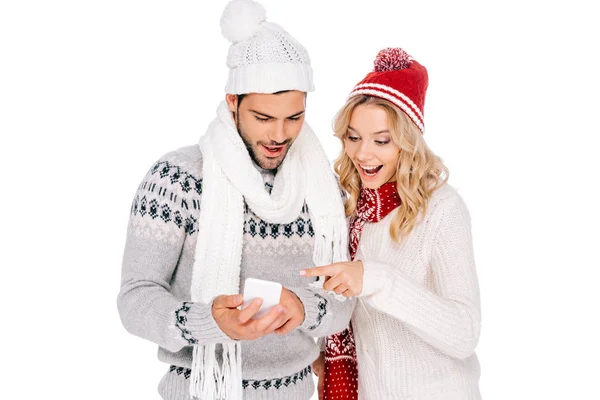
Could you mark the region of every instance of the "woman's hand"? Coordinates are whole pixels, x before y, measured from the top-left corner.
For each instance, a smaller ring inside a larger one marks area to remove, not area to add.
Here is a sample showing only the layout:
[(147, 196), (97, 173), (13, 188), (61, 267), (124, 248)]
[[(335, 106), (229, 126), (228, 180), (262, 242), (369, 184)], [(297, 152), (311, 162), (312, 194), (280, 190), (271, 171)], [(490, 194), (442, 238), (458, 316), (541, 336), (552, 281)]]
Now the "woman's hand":
[(363, 287), (364, 267), (362, 261), (335, 263), (330, 265), (301, 270), (300, 275), (308, 277), (324, 276), (329, 277), (325, 282), (323, 286), (323, 290), (333, 291), (346, 297), (358, 296), (362, 291)]

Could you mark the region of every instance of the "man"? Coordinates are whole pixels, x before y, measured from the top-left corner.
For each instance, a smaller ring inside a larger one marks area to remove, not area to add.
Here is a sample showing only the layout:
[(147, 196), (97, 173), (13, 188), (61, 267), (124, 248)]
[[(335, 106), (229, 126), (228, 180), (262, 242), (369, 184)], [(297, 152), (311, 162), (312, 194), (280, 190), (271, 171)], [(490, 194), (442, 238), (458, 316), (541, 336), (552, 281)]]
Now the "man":
[[(139, 187), (132, 206), (123, 263), (121, 290), (118, 297), (118, 307), (123, 324), (129, 332), (159, 344), (159, 360), (171, 365), (159, 385), (159, 392), (164, 399), (309, 399), (314, 391), (310, 366), (320, 353), (313, 338), (337, 333), (347, 327), (354, 305), (354, 301), (342, 301), (314, 285), (308, 288), (298, 272), (304, 268), (345, 260), (347, 252), (347, 234), (340, 190), (320, 144), (304, 120), (306, 93), (313, 89), (310, 61), (306, 50), (278, 25), (267, 22), (263, 7), (250, 0), (234, 0), (226, 8), (221, 20), (222, 33), (232, 42), (227, 63), (230, 69), (225, 100), (218, 108), (217, 115), (198, 145), (183, 148), (165, 155), (152, 167)], [(280, 282), (283, 286), (280, 303), (261, 318), (252, 318), (261, 305), (258, 299), (242, 310), (241, 286), (248, 277)]]

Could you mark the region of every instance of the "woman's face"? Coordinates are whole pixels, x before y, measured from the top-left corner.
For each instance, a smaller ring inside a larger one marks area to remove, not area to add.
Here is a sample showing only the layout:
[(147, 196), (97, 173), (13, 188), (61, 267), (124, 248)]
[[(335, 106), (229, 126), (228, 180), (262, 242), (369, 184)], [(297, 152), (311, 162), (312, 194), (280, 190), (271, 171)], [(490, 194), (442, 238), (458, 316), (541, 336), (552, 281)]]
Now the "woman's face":
[(400, 149), (391, 139), (390, 127), (387, 113), (383, 108), (375, 105), (359, 105), (353, 111), (345, 140), (345, 152), (352, 161), (361, 178), (362, 184), (365, 188), (376, 189), (395, 178), (400, 153)]

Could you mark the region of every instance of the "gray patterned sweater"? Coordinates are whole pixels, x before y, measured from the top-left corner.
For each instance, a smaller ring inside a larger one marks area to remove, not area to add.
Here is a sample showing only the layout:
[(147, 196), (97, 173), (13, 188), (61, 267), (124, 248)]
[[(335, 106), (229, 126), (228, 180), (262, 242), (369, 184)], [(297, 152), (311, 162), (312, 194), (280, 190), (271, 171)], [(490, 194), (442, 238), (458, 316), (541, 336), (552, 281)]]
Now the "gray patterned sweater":
[[(158, 387), (160, 395), (166, 400), (189, 399), (189, 379), (193, 344), (232, 341), (220, 329), (212, 317), (211, 306), (190, 302), (190, 287), (198, 229), (198, 223), (202, 194), (202, 156), (198, 146), (189, 146), (167, 154), (154, 164), (139, 186), (132, 205), (122, 266), (122, 280), (117, 302), (122, 324), (131, 333), (156, 343), (159, 347), (158, 358), (170, 366)], [(243, 247), (240, 283), (248, 277), (278, 281), (297, 295), (305, 306), (305, 320), (299, 328), (285, 336), (269, 335), (257, 340), (242, 342), (242, 374), (245, 399), (309, 399), (314, 391), (310, 365), (320, 352), (314, 339), (341, 331), (347, 326), (354, 307), (354, 301), (340, 302), (321, 290), (306, 287), (309, 279), (299, 276), (299, 269), (315, 266), (312, 261), (314, 233), (306, 205), (296, 220), (289, 224), (272, 224), (264, 222), (246, 206), (243, 233)], [(265, 190), (269, 190), (274, 178), (273, 174), (261, 170), (265, 181)]]

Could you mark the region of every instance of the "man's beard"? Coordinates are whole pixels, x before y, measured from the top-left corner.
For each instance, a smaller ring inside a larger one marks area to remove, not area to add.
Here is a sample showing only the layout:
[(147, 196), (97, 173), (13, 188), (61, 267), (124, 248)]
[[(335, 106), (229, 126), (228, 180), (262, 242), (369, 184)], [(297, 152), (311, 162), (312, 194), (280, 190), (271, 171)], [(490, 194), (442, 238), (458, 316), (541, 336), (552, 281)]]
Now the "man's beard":
[[(289, 139), (281, 143), (274, 142), (268, 143), (269, 145), (280, 146), (287, 145), (282, 154), (281, 160), (275, 165), (267, 165), (260, 160), (255, 148), (253, 145), (244, 133), (238, 113), (238, 116), (236, 126), (238, 132), (250, 156), (252, 161), (257, 165), (263, 169), (268, 170), (274, 170), (278, 168), (281, 164), (285, 158), (289, 149), (291, 140)], [(259, 142), (257, 146), (261, 145)]]

